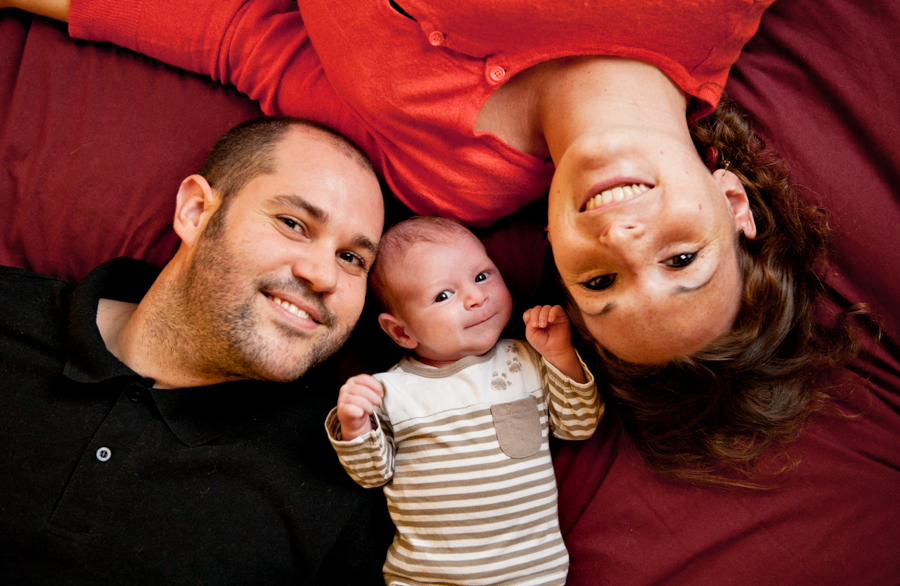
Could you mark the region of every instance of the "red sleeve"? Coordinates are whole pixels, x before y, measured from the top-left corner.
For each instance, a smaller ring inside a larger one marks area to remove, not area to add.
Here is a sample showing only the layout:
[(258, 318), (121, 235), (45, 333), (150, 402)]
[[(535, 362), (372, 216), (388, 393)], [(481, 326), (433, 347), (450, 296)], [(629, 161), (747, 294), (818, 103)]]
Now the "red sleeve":
[(199, 0), (73, 0), (69, 16), (69, 33), (74, 37), (87, 40), (111, 42), (183, 69), (209, 76), (224, 84), (233, 84), (238, 90), (259, 102), (262, 110), (269, 115), (289, 115), (324, 123), (362, 143), (366, 142), (351, 114), (337, 97), (323, 72), (319, 58), (312, 45), (296, 4), (287, 0), (225, 0), (214, 2)]
[(375, 139), (336, 92), (325, 74), (319, 57), (312, 45), (296, 3), (288, 0), (151, 0), (72, 0), (69, 16), (69, 32), (71, 36), (87, 40), (111, 42), (171, 65), (210, 77), (224, 84), (232, 84), (240, 91), (259, 103), (260, 108), (266, 115), (287, 115), (320, 123), (341, 133), (361, 148), (381, 172), (384, 162)]

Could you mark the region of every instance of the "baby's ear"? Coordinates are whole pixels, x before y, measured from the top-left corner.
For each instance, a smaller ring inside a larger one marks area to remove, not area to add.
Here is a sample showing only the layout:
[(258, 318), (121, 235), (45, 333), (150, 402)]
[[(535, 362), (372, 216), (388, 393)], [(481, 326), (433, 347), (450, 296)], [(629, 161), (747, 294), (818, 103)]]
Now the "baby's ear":
[(381, 313), (378, 318), (379, 323), (382, 329), (401, 347), (412, 350), (418, 345), (418, 342), (413, 336), (406, 324), (400, 318), (388, 313)]

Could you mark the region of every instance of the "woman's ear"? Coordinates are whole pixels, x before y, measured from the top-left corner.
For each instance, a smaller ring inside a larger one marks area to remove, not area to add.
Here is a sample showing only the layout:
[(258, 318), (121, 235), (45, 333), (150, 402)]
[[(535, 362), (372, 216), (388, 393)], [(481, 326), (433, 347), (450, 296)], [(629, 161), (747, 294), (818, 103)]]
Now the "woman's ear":
[(195, 174), (184, 179), (179, 188), (176, 199), (176, 209), (173, 224), (174, 230), (185, 244), (192, 247), (202, 232), (209, 218), (217, 209), (221, 199), (208, 183), (204, 177)]
[(735, 219), (735, 227), (741, 230), (747, 239), (755, 239), (757, 232), (754, 219), (747, 194), (743, 185), (735, 174), (724, 169), (717, 169), (713, 174), (714, 179), (723, 191), (728, 201)]
[(411, 350), (418, 346), (418, 342), (414, 337), (403, 320), (389, 313), (381, 313), (378, 318), (379, 323), (382, 329), (400, 346)]

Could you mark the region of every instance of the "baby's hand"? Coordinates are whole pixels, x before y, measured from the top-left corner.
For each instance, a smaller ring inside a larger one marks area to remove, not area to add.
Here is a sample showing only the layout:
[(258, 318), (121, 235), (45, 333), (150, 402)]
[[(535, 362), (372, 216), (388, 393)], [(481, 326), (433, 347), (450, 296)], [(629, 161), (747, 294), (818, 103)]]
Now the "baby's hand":
[(376, 407), (381, 405), (383, 396), (383, 388), (377, 379), (367, 374), (362, 374), (350, 378), (340, 389), (337, 408), (337, 414), (341, 427), (341, 438), (346, 441), (352, 440), (365, 434), (373, 429), (370, 418)]
[(545, 305), (535, 307), (526, 311), (523, 316), (526, 327), (526, 339), (541, 355), (548, 362), (557, 368), (564, 374), (576, 382), (583, 383), (587, 380), (571, 341), (570, 321), (564, 309), (558, 305), (553, 306)]
[(526, 327), (526, 339), (541, 355), (547, 357), (548, 353), (552, 355), (561, 352), (570, 352), (571, 346), (570, 321), (564, 309), (558, 305), (545, 305), (535, 307), (526, 311), (523, 316)]

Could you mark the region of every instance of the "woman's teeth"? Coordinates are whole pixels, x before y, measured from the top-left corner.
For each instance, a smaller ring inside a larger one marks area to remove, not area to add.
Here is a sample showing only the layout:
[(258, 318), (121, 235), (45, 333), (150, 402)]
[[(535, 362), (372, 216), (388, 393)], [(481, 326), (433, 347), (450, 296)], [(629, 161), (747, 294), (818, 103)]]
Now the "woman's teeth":
[(649, 186), (642, 184), (632, 184), (619, 186), (606, 190), (596, 195), (588, 201), (585, 210), (588, 211), (596, 208), (602, 205), (617, 201), (622, 201), (630, 199), (642, 193), (651, 189)]

